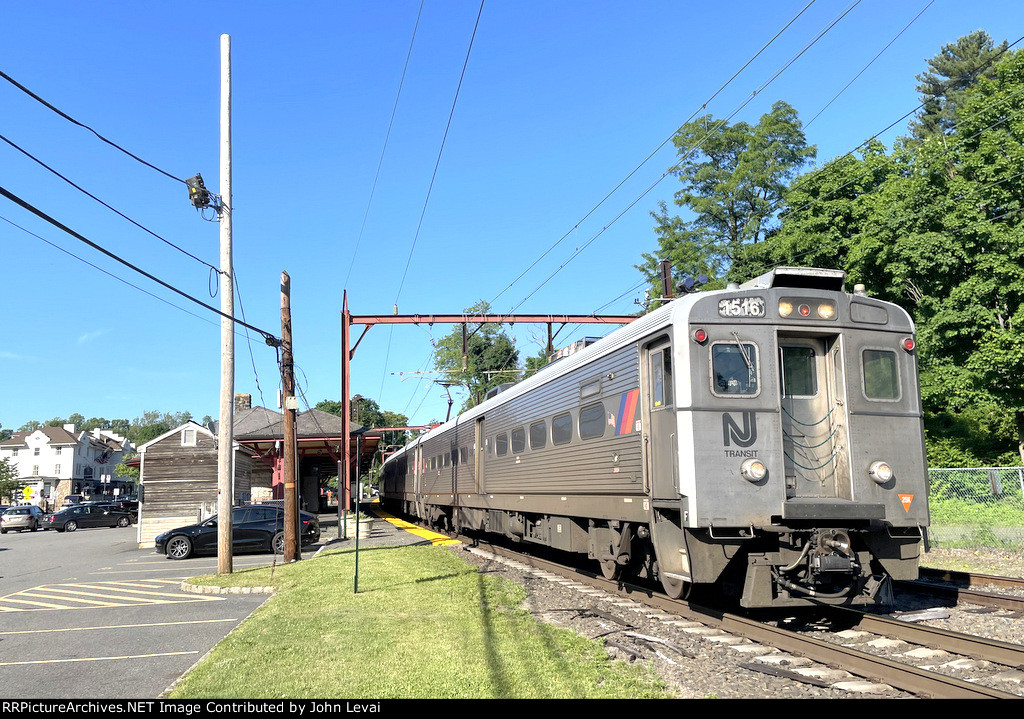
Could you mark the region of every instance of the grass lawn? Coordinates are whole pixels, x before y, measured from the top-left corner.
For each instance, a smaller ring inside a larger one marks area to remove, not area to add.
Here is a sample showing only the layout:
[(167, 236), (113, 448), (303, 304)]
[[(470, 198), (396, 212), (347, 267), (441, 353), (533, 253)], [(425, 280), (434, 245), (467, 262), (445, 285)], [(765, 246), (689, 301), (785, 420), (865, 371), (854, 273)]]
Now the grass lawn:
[(359, 554), (359, 592), (354, 591), (355, 552), (351, 549), (330, 551), (290, 565), (263, 568), (197, 578), (195, 583), (225, 586), (275, 586), (277, 592), (178, 683), (169, 696), (175, 699), (206, 698), (662, 698), (672, 696), (645, 667), (609, 660), (600, 643), (539, 622), (519, 607), (526, 595), (521, 587), (484, 573), (460, 559), (457, 552), (430, 547), (408, 546), (362, 549)]

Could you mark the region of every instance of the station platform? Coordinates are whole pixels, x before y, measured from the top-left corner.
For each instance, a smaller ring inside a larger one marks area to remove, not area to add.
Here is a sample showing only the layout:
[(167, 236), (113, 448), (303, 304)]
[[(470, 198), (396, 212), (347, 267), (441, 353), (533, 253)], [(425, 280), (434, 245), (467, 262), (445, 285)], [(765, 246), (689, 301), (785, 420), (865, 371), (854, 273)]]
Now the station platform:
[[(384, 511), (378, 503), (360, 506), (360, 511), (377, 517), (369, 536), (358, 538), (359, 547), (399, 546), (412, 545), (431, 545), (440, 546), (461, 543), (448, 536), (417, 526)], [(342, 539), (337, 513), (321, 513), (319, 517), (321, 532), (320, 544), (326, 548), (355, 547), (356, 538)], [(350, 515), (346, 521), (353, 522), (355, 517)]]

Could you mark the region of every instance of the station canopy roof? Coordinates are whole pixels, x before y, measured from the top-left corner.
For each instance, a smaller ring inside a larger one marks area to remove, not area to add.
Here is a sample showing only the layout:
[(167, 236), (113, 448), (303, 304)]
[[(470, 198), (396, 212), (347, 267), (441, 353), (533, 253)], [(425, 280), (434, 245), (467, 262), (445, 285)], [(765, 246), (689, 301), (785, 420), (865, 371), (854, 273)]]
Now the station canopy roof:
[[(300, 456), (318, 454), (339, 457), (342, 451), (343, 418), (314, 408), (303, 412), (298, 412), (296, 418), (297, 445)], [(280, 449), (284, 436), (284, 417), (282, 413), (258, 406), (237, 411), (234, 416), (234, 439), (241, 444), (252, 448), (265, 455)], [(376, 450), (381, 438), (357, 423), (350, 423), (349, 447), (351, 457), (355, 457), (359, 437), (358, 447), (363, 457), (371, 456)]]

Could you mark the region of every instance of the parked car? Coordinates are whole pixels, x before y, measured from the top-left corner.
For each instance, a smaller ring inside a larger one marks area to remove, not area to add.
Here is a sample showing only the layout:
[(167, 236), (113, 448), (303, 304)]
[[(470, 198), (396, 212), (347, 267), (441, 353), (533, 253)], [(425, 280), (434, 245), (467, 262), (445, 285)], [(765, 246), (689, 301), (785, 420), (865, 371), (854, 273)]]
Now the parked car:
[(104, 509), (128, 514), (132, 522), (137, 521), (137, 509), (133, 511), (133, 510), (126, 508), (126, 503), (115, 501), (103, 501), (105, 502), (88, 503), (84, 506), (95, 507), (100, 507)]
[(20, 532), (26, 529), (34, 532), (40, 527), (44, 517), (42, 510), (38, 506), (30, 505), (8, 507), (0, 516), (0, 534), (6, 534), (8, 530), (16, 530)]
[(132, 516), (132, 520), (138, 522), (138, 506), (139, 504), (137, 500), (132, 498), (125, 498), (118, 500), (114, 500), (114, 504), (118, 506), (120, 510), (128, 513)]
[(84, 502), (84, 496), (79, 494), (74, 494), (70, 495), (67, 495), (63, 501), (62, 508), (80, 504)]
[(44, 529), (52, 528), (59, 532), (73, 532), (80, 528), (105, 526), (110, 527), (128, 527), (131, 523), (131, 518), (129, 514), (118, 509), (102, 505), (74, 505), (50, 514), (45, 515), (42, 525)]
[[(275, 505), (246, 505), (232, 509), (232, 554), (247, 551), (268, 551), (277, 554), (284, 554), (284, 509)], [(218, 519), (216, 515), (200, 523), (174, 529), (159, 535), (155, 538), (155, 550), (172, 559), (184, 559), (195, 554), (216, 553), (218, 548)], [(320, 527), (315, 515), (300, 511), (300, 533), (303, 546), (317, 542), (320, 537)]]

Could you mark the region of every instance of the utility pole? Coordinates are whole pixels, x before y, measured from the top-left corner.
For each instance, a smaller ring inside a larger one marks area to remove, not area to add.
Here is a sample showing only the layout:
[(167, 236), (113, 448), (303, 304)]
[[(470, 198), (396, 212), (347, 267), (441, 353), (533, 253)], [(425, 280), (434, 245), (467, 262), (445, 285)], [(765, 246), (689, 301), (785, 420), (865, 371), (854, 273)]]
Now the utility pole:
[(298, 512), (296, 470), (297, 445), (295, 423), (297, 403), (294, 393), (294, 364), (292, 338), (290, 301), (290, 279), (287, 272), (282, 272), (281, 279), (282, 364), (282, 379), (284, 411), (283, 433), (284, 447), (284, 536), (285, 540), (283, 561), (290, 562), (300, 559), (301, 545), (298, 535)]
[(221, 37), (221, 98), (220, 113), (221, 135), (221, 206), (219, 210), (220, 233), (221, 319), (221, 385), (218, 439), (218, 574), (232, 573), (232, 541), (233, 469), (234, 349), (232, 229), (231, 162), (231, 91), (230, 36), (224, 33)]

